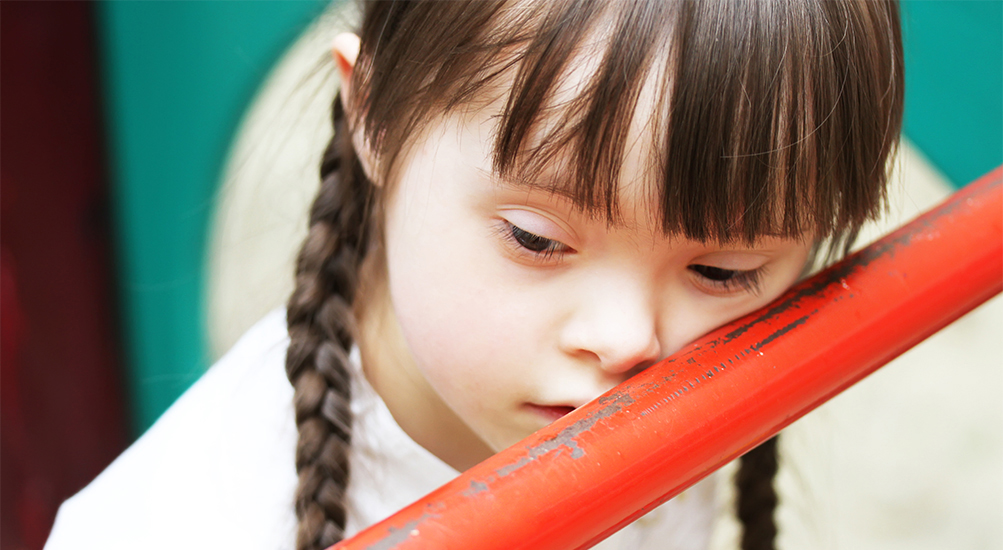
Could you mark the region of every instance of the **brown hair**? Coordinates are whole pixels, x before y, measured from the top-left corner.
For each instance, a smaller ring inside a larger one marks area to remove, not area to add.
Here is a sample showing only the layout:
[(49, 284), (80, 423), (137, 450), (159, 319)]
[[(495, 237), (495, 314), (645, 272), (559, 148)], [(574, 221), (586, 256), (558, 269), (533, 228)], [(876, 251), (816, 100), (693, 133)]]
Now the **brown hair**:
[[(346, 125), (357, 128), (372, 147), (378, 179), (386, 180), (414, 138), (433, 118), (488, 101), (503, 103), (494, 145), (495, 172), (537, 184), (572, 198), (583, 211), (618, 222), (618, 184), (629, 131), (644, 87), (654, 81), (656, 101), (647, 126), (653, 147), (651, 202), (665, 232), (705, 241), (752, 241), (763, 235), (827, 239), (842, 248), (883, 207), (888, 157), (896, 145), (902, 117), (902, 56), (897, 4), (892, 2), (800, 0), (730, 2), (557, 0), (542, 2), (368, 2), (360, 30), (361, 50), (353, 75), (352, 120), (347, 120), (336, 98), (333, 116), (336, 132), (323, 161), (321, 189), (311, 212), (310, 233), (299, 256), (296, 289), (289, 302), (288, 319), (291, 341), (286, 368), (294, 390), (300, 436), (296, 459), (300, 480), (296, 501), (299, 549), (325, 548), (342, 538), (350, 429), (348, 355), (353, 339), (352, 309), (358, 272), (377, 227), (372, 227), (375, 190), (356, 159)], [(774, 442), (747, 455), (739, 476), (739, 514), (746, 526), (744, 549), (772, 548), (774, 538), (772, 477), (777, 465)], [(573, 98), (553, 97), (586, 47), (600, 59), (597, 70), (573, 87)], [(540, 180), (541, 173), (561, 159), (562, 180)]]

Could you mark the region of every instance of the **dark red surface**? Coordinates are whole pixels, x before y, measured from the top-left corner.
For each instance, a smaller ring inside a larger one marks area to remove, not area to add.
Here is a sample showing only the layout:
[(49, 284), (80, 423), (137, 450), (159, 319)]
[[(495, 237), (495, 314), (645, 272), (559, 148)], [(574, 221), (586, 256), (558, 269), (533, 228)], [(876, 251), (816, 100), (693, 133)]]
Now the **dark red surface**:
[(381, 549), (494, 550), (587, 548), (735, 458), (1003, 289), (1003, 171), (1002, 167), (960, 191), (941, 206), (830, 269), (797, 286), (769, 306), (712, 333), (530, 437), (491, 458), (388, 519), (333, 547), (343, 550)]
[(93, 4), (85, 2), (0, 2), (0, 143), (2, 147), (0, 169), (0, 315), (0, 360), (2, 371), (0, 403), (2, 479), (0, 485), (0, 545), (4, 550), (42, 548), (58, 505), (99, 473), (127, 444), (121, 389), (109, 244), (107, 198), (93, 28)]

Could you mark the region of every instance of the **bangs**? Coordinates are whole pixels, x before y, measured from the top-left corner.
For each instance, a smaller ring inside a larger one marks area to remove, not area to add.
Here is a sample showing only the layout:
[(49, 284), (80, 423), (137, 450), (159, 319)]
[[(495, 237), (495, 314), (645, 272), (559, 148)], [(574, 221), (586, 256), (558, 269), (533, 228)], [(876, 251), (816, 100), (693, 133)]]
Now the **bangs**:
[(890, 3), (797, 0), (732, 2), (564, 0), (543, 2), (486, 3), (436, 2), (436, 14), (388, 13), (380, 29), (362, 30), (393, 37), (395, 29), (434, 20), (440, 34), (424, 44), (396, 44), (394, 40), (364, 41), (384, 48), (369, 55), (398, 55), (397, 71), (413, 71), (415, 98), (403, 102), (376, 90), (389, 75), (368, 74), (352, 83), (366, 88), (361, 111), (381, 116), (366, 118), (367, 137), (393, 160), (405, 140), (432, 116), (473, 102), (504, 77), (514, 82), (505, 92), (494, 148), (494, 169), (498, 174), (567, 196), (584, 211), (615, 224), (619, 218), (620, 184), (625, 175), (624, 163), (640, 128), (649, 153), (642, 167), (652, 209), (665, 232), (703, 241), (753, 241), (762, 236), (823, 239), (851, 234), (883, 208), (887, 159), (896, 144), (902, 116), (902, 67), (897, 7)]

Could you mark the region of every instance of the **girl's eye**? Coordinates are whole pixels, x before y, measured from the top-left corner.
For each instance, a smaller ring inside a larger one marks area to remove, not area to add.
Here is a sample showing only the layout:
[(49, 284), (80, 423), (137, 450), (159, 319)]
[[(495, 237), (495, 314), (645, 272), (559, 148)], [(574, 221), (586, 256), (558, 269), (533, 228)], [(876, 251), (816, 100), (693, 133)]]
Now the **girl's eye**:
[(554, 240), (531, 233), (511, 223), (506, 221), (508, 227), (511, 240), (523, 249), (542, 259), (549, 259), (555, 256), (559, 257), (571, 249), (568, 246)]
[(728, 292), (734, 292), (740, 289), (755, 294), (759, 293), (762, 276), (764, 269), (760, 268), (752, 270), (734, 270), (699, 264), (689, 265), (688, 269), (697, 274), (704, 283), (717, 290)]

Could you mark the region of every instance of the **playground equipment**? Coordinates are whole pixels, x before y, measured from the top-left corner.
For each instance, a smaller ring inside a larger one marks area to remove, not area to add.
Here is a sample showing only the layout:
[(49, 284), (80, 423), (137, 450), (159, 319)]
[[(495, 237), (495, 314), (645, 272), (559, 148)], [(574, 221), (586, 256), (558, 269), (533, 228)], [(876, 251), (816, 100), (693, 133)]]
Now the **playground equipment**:
[(427, 496), (334, 548), (341, 550), (470, 549), (583, 549), (591, 546), (750, 449), (940, 329), (1003, 290), (1003, 166), (954, 194), (940, 206), (794, 288), (766, 307), (713, 332), (512, 447), (492, 457)]

